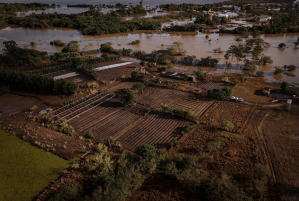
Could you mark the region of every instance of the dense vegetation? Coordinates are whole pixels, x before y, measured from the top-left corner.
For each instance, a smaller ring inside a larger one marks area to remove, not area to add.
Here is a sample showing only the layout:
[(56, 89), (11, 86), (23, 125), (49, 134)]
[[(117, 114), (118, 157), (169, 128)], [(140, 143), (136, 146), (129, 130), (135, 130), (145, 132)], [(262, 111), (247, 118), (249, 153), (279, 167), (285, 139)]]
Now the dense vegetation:
[[(123, 200), (131, 191), (136, 190), (141, 187), (143, 182), (147, 176), (158, 172), (169, 175), (175, 181), (179, 181), (192, 188), (194, 193), (199, 197), (205, 200), (215, 200), (219, 201), (232, 200), (252, 200), (265, 198), (267, 194), (267, 180), (270, 174), (270, 170), (267, 165), (255, 164), (255, 176), (251, 180), (252, 185), (239, 187), (232, 177), (223, 172), (219, 176), (208, 177), (204, 170), (212, 160), (211, 154), (217, 149), (221, 147), (221, 143), (225, 143), (226, 137), (220, 135), (217, 139), (206, 144), (208, 152), (201, 153), (197, 156), (188, 156), (181, 154), (171, 155), (165, 150), (157, 150), (152, 146), (147, 144), (143, 144), (136, 148), (135, 154), (130, 155), (124, 152), (117, 156), (109, 154), (108, 149), (104, 144), (100, 143), (97, 146), (97, 151), (80, 162), (75, 161), (72, 167), (75, 171), (77, 169), (86, 176), (84, 176), (85, 180), (79, 181), (74, 184), (66, 186), (51, 195), (50, 201), (75, 200), (82, 200), (86, 201), (97, 200)], [(85, 184), (89, 184), (87, 188)]]
[(36, 50), (30, 49), (25, 49), (18, 47), (18, 46), (15, 41), (4, 41), (3, 43), (5, 48), (3, 49), (4, 53), (0, 55), (0, 66), (15, 66), (27, 64), (32, 64), (38, 62), (38, 61), (43, 60), (50, 58), (47, 53), (48, 52), (41, 52)]
[(41, 93), (60, 94), (65, 94), (69, 95), (73, 94), (77, 92), (79, 88), (77, 82), (76, 84), (73, 80), (67, 81), (63, 79), (54, 80), (52, 77), (49, 77), (38, 74), (32, 74), (24, 72), (15, 71), (1, 68), (0, 71), (0, 85), (9, 86), (11, 89), (28, 91), (33, 92)]
[(83, 35), (100, 35), (112, 33), (121, 33), (130, 31), (141, 30), (156, 30), (161, 26), (161, 22), (157, 20), (149, 19), (136, 19), (129, 21), (125, 21), (120, 18), (121, 15), (116, 12), (113, 12), (109, 14), (103, 14), (94, 10), (91, 10), (84, 13), (67, 15), (68, 14), (56, 14), (58, 13), (50, 14), (32, 14), (23, 18), (17, 17), (12, 16), (7, 18), (7, 23), (11, 24), (15, 24), (23, 27), (34, 28), (60, 27), (64, 27), (77, 29), (81, 30)]
[(26, 3), (28, 4), (22, 3), (0, 3), (0, 13), (11, 12), (25, 11), (30, 10), (45, 10), (46, 8), (55, 7), (55, 4), (53, 4), (50, 6), (49, 4), (37, 3)]
[(208, 94), (212, 97), (219, 99), (229, 98), (233, 93), (233, 89), (228, 87), (225, 87), (222, 89), (217, 88), (208, 90)]

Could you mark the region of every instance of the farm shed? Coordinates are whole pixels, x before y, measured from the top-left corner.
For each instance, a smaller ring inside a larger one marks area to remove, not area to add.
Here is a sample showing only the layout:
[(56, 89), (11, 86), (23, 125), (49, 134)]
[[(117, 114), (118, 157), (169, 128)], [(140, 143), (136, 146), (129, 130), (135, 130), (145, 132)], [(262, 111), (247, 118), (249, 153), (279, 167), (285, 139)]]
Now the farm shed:
[(269, 96), (270, 96), (271, 88), (267, 87), (266, 87), (262, 90), (262, 94)]

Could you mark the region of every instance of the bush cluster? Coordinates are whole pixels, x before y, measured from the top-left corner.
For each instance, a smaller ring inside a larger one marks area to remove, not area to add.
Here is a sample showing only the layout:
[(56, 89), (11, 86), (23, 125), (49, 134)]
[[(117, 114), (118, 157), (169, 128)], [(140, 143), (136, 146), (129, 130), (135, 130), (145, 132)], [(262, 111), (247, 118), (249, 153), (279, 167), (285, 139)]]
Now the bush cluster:
[(183, 135), (190, 133), (194, 128), (194, 124), (192, 123), (190, 124), (189, 124), (185, 126), (183, 131), (180, 133)]
[(213, 97), (218, 99), (229, 98), (233, 93), (233, 89), (228, 87), (225, 87), (222, 89), (217, 88), (208, 90), (208, 95), (212, 96)]
[(0, 69), (0, 85), (6, 85), (10, 87), (11, 89), (28, 91), (42, 93), (63, 94), (70, 95), (75, 94), (79, 89), (79, 87), (77, 83), (72, 80), (68, 81), (61, 79), (55, 80), (51, 77), (44, 76), (39, 74), (33, 74), (11, 70)]

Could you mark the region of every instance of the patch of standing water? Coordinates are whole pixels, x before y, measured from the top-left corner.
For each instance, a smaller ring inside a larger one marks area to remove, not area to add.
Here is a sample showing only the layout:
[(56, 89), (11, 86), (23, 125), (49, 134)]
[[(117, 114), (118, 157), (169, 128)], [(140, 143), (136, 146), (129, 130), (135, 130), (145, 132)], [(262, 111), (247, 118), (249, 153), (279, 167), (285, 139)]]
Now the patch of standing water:
[[(17, 27), (8, 27), (0, 31), (0, 49), (1, 51), (4, 47), (2, 42), (6, 40), (15, 40), (20, 47), (29, 46), (31, 41), (37, 42), (37, 46), (29, 47), (42, 51), (46, 51), (50, 54), (61, 51), (62, 47), (51, 46), (49, 41), (60, 40), (66, 43), (75, 40), (79, 42), (79, 50), (99, 49), (101, 44), (109, 42), (113, 43), (113, 47), (116, 49), (129, 48), (133, 50), (140, 50), (149, 53), (154, 50), (158, 50), (170, 47), (174, 47), (173, 42), (179, 41), (183, 42), (183, 48), (187, 51), (186, 55), (195, 56), (198, 58), (210, 56), (219, 60), (215, 73), (222, 72), (222, 69), (230, 69), (237, 72), (243, 64), (243, 62), (235, 63), (230, 67), (227, 67), (224, 55), (231, 45), (245, 44), (245, 37), (241, 43), (234, 39), (240, 35), (213, 33), (215, 34), (208, 34), (209, 38), (205, 39), (206, 33), (190, 32), (186, 32), (182, 35), (176, 34), (172, 35), (167, 33), (159, 34), (152, 34), (148, 30), (146, 34), (142, 31), (131, 32), (129, 33), (109, 34), (98, 36), (83, 35), (77, 30), (66, 28), (54, 28), (38, 30), (34, 29), (29, 29)], [(271, 44), (271, 47), (264, 49), (263, 54), (271, 57), (273, 61), (273, 65), (257, 66), (257, 70), (265, 71), (265, 80), (270, 82), (285, 81), (292, 83), (298, 83), (299, 69), (294, 71), (294, 78), (281, 73), (280, 77), (274, 75), (275, 66), (281, 67), (285, 65), (295, 65), (298, 69), (299, 65), (299, 60), (298, 58), (299, 48), (295, 48), (293, 43), (298, 39), (298, 34), (289, 33), (285, 34), (265, 34), (261, 35), (262, 39)], [(139, 39), (141, 43), (137, 45), (127, 45), (131, 42)], [(224, 53), (214, 53), (213, 50), (220, 47)], [(288, 46), (285, 48), (278, 48), (278, 43), (284, 43)], [(163, 43), (164, 47), (161, 46)]]
[(53, 181), (56, 180), (61, 172), (70, 166), (70, 162), (59, 157), (51, 153), (33, 146), (33, 145), (7, 133), (0, 128), (0, 179), (0, 200), (26, 201), (32, 200), (40, 192)]

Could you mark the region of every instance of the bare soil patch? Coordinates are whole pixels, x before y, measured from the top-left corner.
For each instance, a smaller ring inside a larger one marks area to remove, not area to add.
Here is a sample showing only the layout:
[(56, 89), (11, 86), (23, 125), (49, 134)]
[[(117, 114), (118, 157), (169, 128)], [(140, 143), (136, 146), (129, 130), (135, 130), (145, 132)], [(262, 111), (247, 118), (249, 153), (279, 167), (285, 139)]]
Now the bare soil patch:
[(269, 112), (269, 114), (265, 120), (261, 128), (261, 134), (264, 138), (271, 160), (276, 180), (275, 184), (276, 186), (276, 195), (279, 200), (297, 200), (299, 195), (299, 173), (298, 169), (299, 165), (299, 134), (297, 125), (299, 121), (299, 109), (298, 105), (293, 105), (290, 112), (284, 111), (276, 111), (270, 110), (264, 112)]
[(234, 91), (233, 95), (237, 97), (242, 98), (246, 101), (248, 101), (256, 103), (271, 103), (271, 101), (272, 99), (266, 95), (263, 95), (262, 93), (262, 89), (264, 89), (264, 87), (269, 87), (272, 89), (278, 89), (280, 88), (280, 84), (278, 83), (269, 83), (263, 82), (257, 79), (246, 79), (245, 81), (238, 84), (234, 87), (233, 91)]
[(199, 96), (201, 95), (196, 95), (189, 93), (173, 89), (166, 88), (153, 86), (149, 86), (144, 89), (142, 94), (138, 94), (137, 98), (136, 96), (136, 101), (141, 104), (147, 106), (156, 110), (161, 110), (161, 104), (172, 105), (176, 108), (178, 108), (186, 110), (190, 110), (196, 114), (199, 115), (203, 114), (215, 101), (211, 99), (204, 97)]
[(16, 114), (24, 111), (28, 111), (31, 108), (36, 105), (38, 107), (44, 107), (44, 105), (38, 98), (32, 97), (28, 97), (12, 94), (2, 94), (4, 95), (0, 95), (0, 117), (2, 117), (9, 114)]
[(191, 122), (175, 117), (171, 115), (158, 112), (152, 112), (151, 114), (143, 118), (143, 122), (137, 122), (140, 123), (126, 133), (121, 136), (118, 140), (125, 149), (130, 151), (134, 151), (139, 145), (144, 144), (149, 144), (154, 146), (159, 149), (164, 148), (169, 148), (169, 142), (174, 138), (178, 137), (182, 131), (185, 125), (189, 124)]

